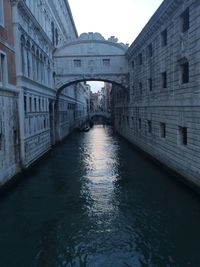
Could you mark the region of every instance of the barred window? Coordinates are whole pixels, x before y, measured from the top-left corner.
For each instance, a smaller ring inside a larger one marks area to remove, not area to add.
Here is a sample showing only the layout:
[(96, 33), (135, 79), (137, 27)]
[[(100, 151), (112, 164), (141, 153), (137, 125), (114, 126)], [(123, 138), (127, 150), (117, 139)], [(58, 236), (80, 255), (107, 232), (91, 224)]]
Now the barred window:
[(152, 78), (149, 78), (148, 81), (148, 85), (150, 93), (151, 92), (153, 88), (152, 83)]
[(190, 63), (186, 62), (182, 64), (181, 65), (181, 82), (184, 83), (188, 83), (189, 81), (189, 64)]
[(187, 127), (183, 127), (179, 126), (179, 140), (181, 145), (185, 145), (186, 146), (188, 142), (187, 137), (188, 137), (187, 134), (188, 136), (187, 131)]
[(81, 67), (81, 60), (76, 60), (78, 59), (74, 60), (74, 67)]
[(152, 121), (150, 120), (147, 121), (148, 133), (150, 133), (151, 135), (152, 131)]
[(140, 131), (142, 127), (142, 125), (141, 118), (139, 118), (138, 121), (138, 127)]
[(189, 28), (190, 27), (190, 23), (189, 18), (190, 20), (189, 13), (189, 8), (187, 8), (181, 15), (181, 28), (182, 32), (186, 32)]
[(166, 46), (167, 44), (167, 29), (166, 29), (162, 31), (161, 34), (161, 43), (162, 47)]
[(162, 73), (161, 74), (162, 84), (162, 88), (167, 88), (167, 72), (166, 71)]
[(161, 138), (166, 138), (166, 124), (162, 122), (160, 124), (160, 134)]
[(143, 91), (142, 87), (143, 89), (142, 82), (140, 82), (139, 85), (140, 94), (142, 94), (142, 89)]
[(103, 66), (107, 66), (106, 67), (110, 66), (110, 59), (103, 59)]
[(135, 63), (133, 59), (131, 62), (132, 69), (136, 68), (135, 67)]

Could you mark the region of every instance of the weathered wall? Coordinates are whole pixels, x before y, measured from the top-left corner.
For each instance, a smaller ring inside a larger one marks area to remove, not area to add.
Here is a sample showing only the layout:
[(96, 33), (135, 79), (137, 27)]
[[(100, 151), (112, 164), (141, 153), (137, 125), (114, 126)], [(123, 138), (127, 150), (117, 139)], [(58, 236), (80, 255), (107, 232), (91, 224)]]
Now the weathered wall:
[[(128, 50), (127, 55), (129, 62), (130, 86), (130, 94), (127, 99), (122, 92), (116, 90), (115, 100), (117, 101), (115, 108), (115, 122), (117, 130), (125, 137), (133, 143), (169, 167), (181, 174), (186, 178), (200, 186), (200, 79), (200, 2), (193, 0), (178, 1), (164, 1), (161, 6)], [(183, 22), (184, 15), (186, 20)]]
[(18, 110), (18, 100), (17, 95), (9, 94), (11, 93), (0, 92), (0, 185), (4, 183), (11, 177), (16, 174), (19, 170), (19, 161), (20, 157), (19, 152), (19, 133)]
[(18, 108), (18, 91), (16, 87), (15, 55), (13, 39), (12, 22), (11, 8), (10, 1), (4, 0), (3, 3), (3, 13), (4, 11), (3, 21), (1, 21), (0, 30), (0, 185), (7, 181), (11, 177), (19, 171), (20, 164), (19, 149), (19, 131)]

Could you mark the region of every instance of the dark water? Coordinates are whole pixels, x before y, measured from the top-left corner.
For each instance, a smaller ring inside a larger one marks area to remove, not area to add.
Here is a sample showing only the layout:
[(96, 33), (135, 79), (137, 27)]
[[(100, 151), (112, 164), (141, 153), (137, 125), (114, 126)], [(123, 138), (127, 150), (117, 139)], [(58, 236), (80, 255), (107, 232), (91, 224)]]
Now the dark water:
[(44, 161), (32, 169), (14, 189), (0, 198), (0, 267), (113, 267), (170, 267), (200, 266), (200, 255), (199, 251), (200, 239), (200, 198), (194, 193), (139, 154), (126, 142), (113, 134), (111, 128), (104, 128), (99, 126), (86, 133), (76, 133), (70, 136), (64, 144), (54, 149)]

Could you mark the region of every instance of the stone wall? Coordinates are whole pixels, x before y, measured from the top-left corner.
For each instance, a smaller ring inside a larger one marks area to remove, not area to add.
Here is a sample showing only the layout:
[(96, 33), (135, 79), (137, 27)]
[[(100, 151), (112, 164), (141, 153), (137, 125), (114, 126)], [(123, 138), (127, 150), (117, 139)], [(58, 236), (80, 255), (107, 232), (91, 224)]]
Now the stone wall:
[(19, 142), (19, 132), (18, 109), (18, 100), (17, 95), (7, 92), (3, 92), (1, 89), (0, 94), (0, 185), (4, 183), (19, 171), (20, 167)]
[(115, 95), (116, 104), (115, 107), (115, 124), (118, 131), (123, 136), (158, 160), (194, 183), (200, 186), (200, 73), (200, 2), (195, 0), (171, 1), (166, 0), (163, 3), (128, 50), (126, 55), (129, 62), (130, 89), (128, 98), (123, 91), (118, 88)]

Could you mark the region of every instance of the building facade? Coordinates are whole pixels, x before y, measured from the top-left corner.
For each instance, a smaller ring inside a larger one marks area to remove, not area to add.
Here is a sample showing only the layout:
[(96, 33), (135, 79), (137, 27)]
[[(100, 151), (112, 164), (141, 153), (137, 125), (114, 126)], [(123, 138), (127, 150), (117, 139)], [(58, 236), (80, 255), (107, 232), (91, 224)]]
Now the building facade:
[(18, 109), (18, 98), (19, 92), (16, 86), (15, 56), (14, 43), (12, 24), (12, 19), (11, 6), (10, 1), (6, 0), (0, 0), (0, 184), (4, 183), (18, 171), (20, 167), (19, 142), (19, 132)]
[(0, 171), (0, 183), (2, 184), (22, 169), (29, 166), (49, 150), (53, 144), (60, 141), (68, 135), (77, 125), (87, 119), (89, 97), (88, 88), (84, 83), (72, 85), (65, 88), (58, 92), (55, 87), (54, 52), (68, 42), (75, 40), (78, 36), (69, 5), (67, 0), (56, 0), (0, 0)]
[(129, 62), (129, 66), (130, 88), (128, 93), (123, 89), (115, 90), (115, 125), (118, 131), (131, 142), (152, 156), (196, 185), (200, 186), (200, 85), (200, 2), (195, 0), (165, 0), (127, 51), (126, 55)]
[[(76, 107), (76, 87), (72, 86), (62, 91), (62, 93), (57, 94), (54, 84), (54, 51), (68, 42), (77, 38), (77, 33), (68, 2), (64, 0), (56, 1), (52, 0), (48, 1), (42, 0), (30, 1), (25, 1), (12, 1), (12, 4), (15, 44), (17, 68), (17, 83), (20, 93), (20, 118), (21, 158), (23, 166), (28, 166), (51, 148), (51, 145), (65, 137), (72, 128), (72, 120), (76, 118), (71, 115)], [(60, 120), (55, 120), (58, 116)]]

